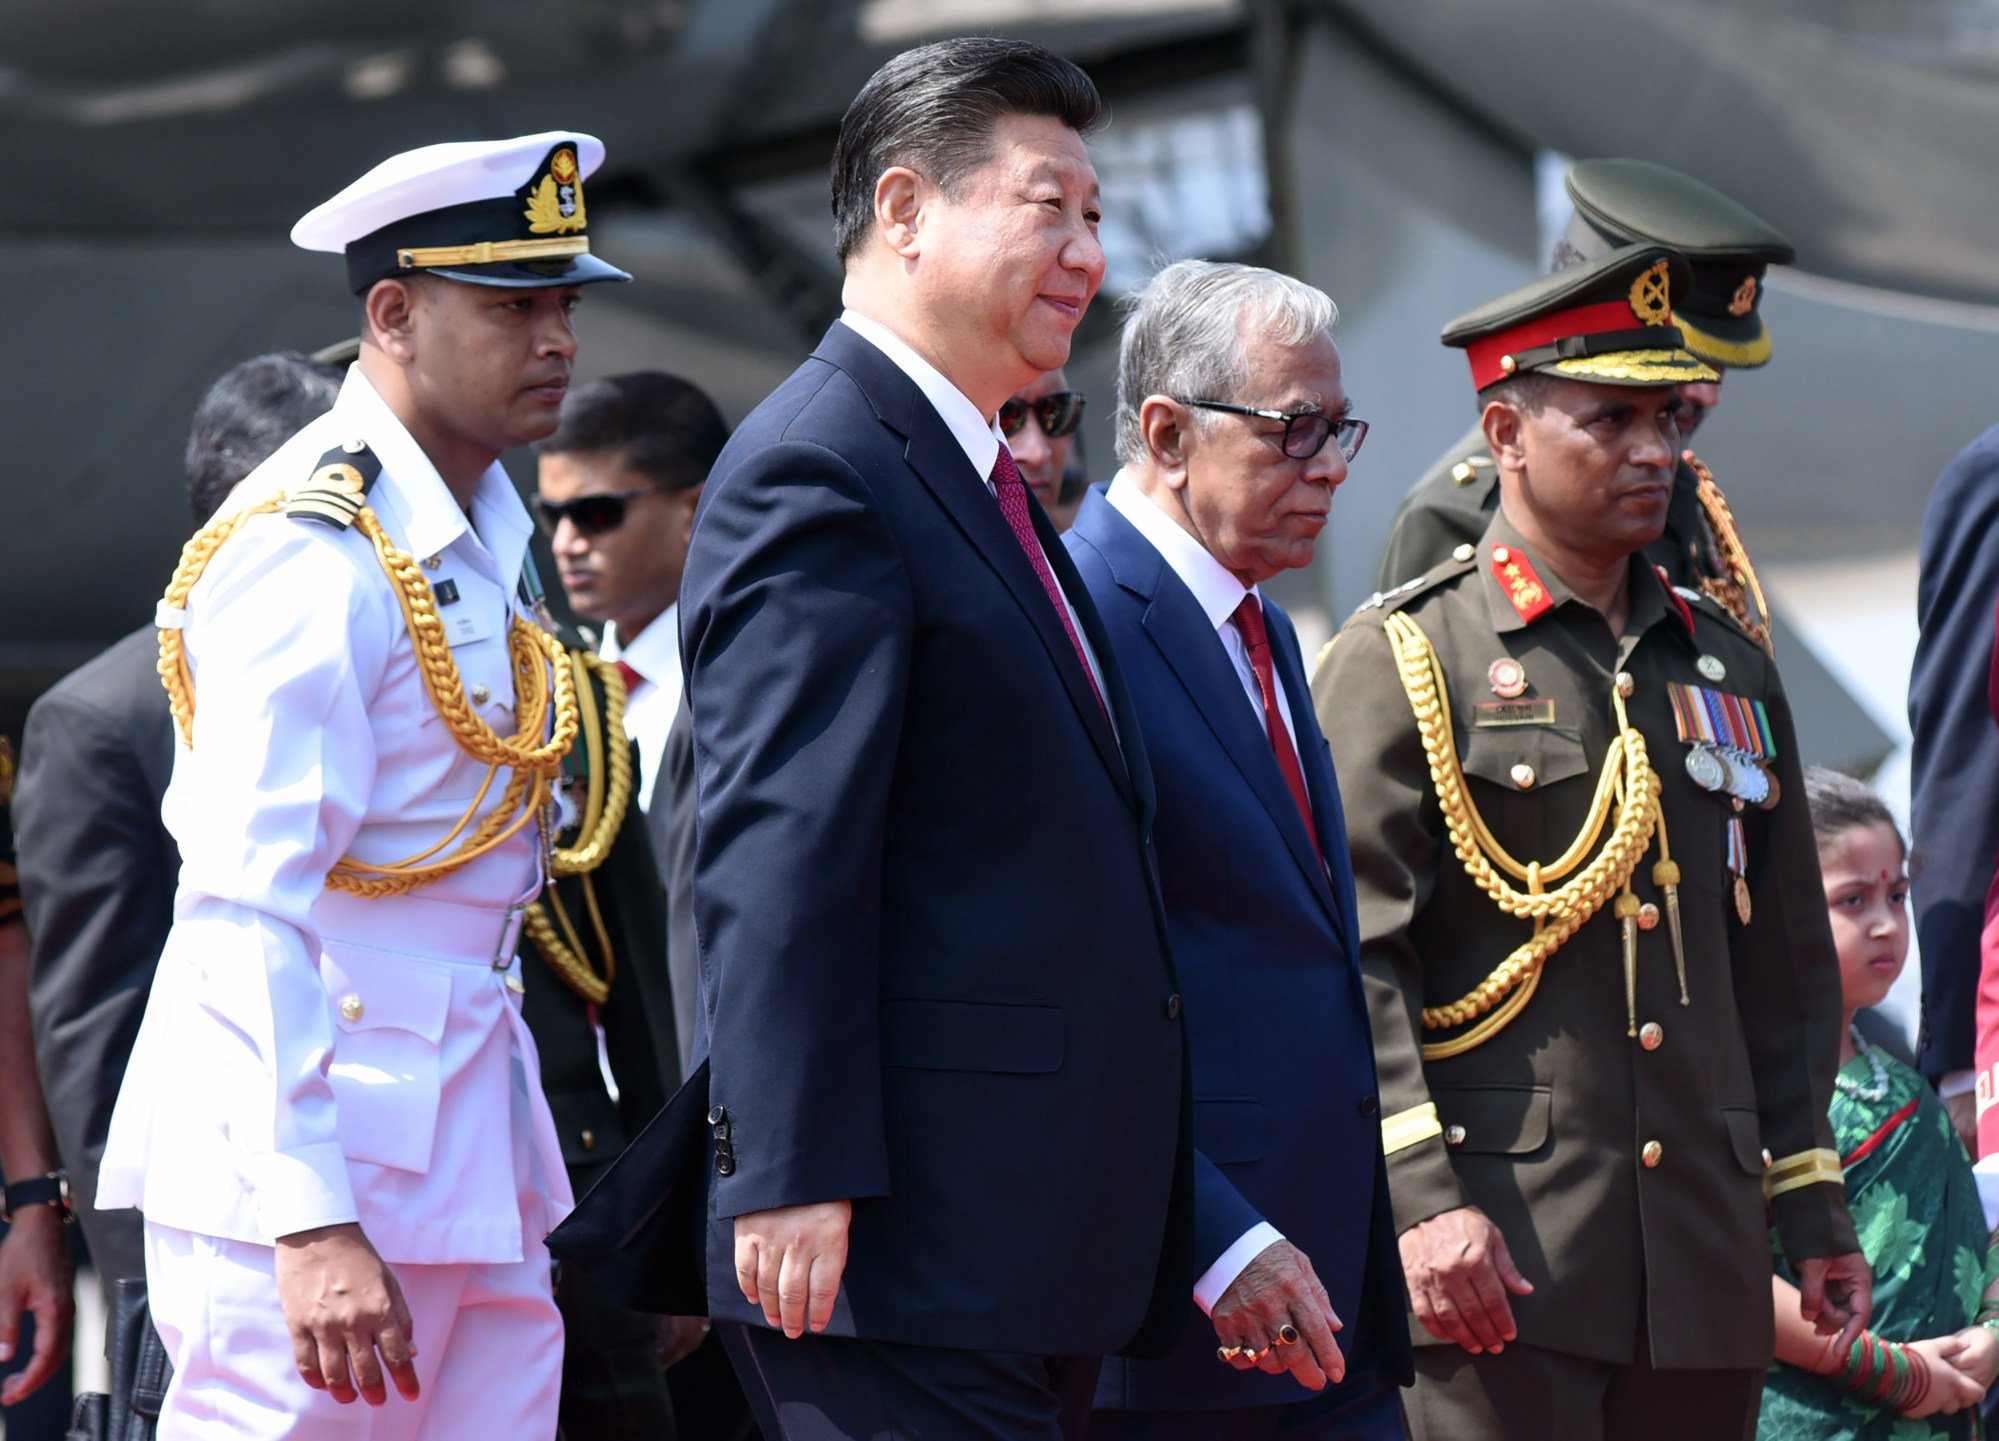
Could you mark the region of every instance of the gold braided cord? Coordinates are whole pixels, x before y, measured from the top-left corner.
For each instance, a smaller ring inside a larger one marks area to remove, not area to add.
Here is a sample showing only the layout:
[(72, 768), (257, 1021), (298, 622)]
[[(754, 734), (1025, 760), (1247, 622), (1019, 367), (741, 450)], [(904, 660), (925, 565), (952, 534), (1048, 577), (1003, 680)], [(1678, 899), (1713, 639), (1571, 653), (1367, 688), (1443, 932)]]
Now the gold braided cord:
[(1697, 496), (1716, 539), (1725, 575), (1700, 579), (1700, 590), (1728, 610), (1746, 632), (1774, 657), (1769, 610), (1757, 576), (1733, 518), (1731, 508), (1709, 468), (1690, 449), (1682, 454), (1697, 480)]
[[(421, 676), (434, 706), (462, 749), (489, 770), (471, 804), (443, 839), (415, 856), (381, 865), (343, 856), (325, 877), (328, 888), (368, 898), (407, 893), (455, 871), (507, 841), (532, 822), (549, 797), (551, 784), (578, 730), (577, 688), (559, 641), (519, 615), (513, 617), (508, 638), (515, 683), (515, 736), (502, 738), (470, 707), (428, 582), (414, 558), (391, 541), (371, 508), (361, 507), (354, 525), (371, 541), (404, 615)], [(164, 606), (179, 612), (217, 550), (251, 518), (281, 509), (287, 498), (279, 495), (206, 526), (187, 542), (164, 596)], [(173, 625), (160, 630), (159, 671), (182, 743), (193, 744), (194, 691), (181, 628)], [(497, 805), (466, 834), (501, 768), (513, 771)], [(456, 840), (457, 848), (440, 859), (432, 859)], [(555, 724), (547, 724), (552, 702)]]
[[(1659, 780), (1652, 770), (1642, 735), (1629, 725), (1621, 695), (1611, 695), (1619, 733), (1606, 758), (1589, 814), (1575, 840), (1552, 865), (1521, 864), (1500, 847), (1472, 799), (1457, 753), (1442, 671), (1433, 646), (1414, 619), (1400, 613), (1387, 617), (1385, 628), (1414, 717), (1452, 847), (1470, 879), (1506, 914), (1534, 922), (1534, 934), (1509, 954), (1478, 987), (1451, 1004), (1422, 1009), (1424, 1029), (1435, 1030), (1481, 1021), (1470, 1033), (1422, 1047), (1426, 1059), (1444, 1059), (1484, 1042), (1516, 1016), (1533, 993), (1546, 960), (1627, 883), (1650, 844), (1659, 819)], [(1526, 891), (1518, 890), (1499, 873), (1502, 869), (1527, 883)], [(1562, 882), (1546, 890), (1549, 879)]]
[[(569, 988), (588, 1003), (599, 1006), (608, 998), (616, 973), (616, 956), (590, 874), (606, 859), (629, 806), (632, 781), (630, 749), (622, 743), (626, 692), (623, 680), (613, 664), (579, 649), (568, 652), (579, 699), (582, 744), (588, 776), (585, 804), (576, 846), (555, 849), (550, 870), (557, 877), (579, 876), (588, 920), (605, 964), (601, 977), (587, 959), (588, 948), (553, 888), (525, 910), (524, 927), (549, 966)], [(589, 675), (594, 672), (603, 685), (605, 698), (603, 721), (599, 726)]]

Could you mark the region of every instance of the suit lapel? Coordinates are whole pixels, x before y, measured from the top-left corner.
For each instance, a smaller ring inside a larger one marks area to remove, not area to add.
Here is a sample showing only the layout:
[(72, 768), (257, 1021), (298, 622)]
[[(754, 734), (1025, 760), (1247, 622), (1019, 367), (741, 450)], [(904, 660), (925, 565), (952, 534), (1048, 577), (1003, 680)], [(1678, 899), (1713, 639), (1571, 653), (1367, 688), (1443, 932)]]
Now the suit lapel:
[[(1040, 639), (1103, 762), (1129, 800), (1138, 801), (1124, 756), (1074, 647), (1030, 563), (999, 510), (998, 504), (954, 437), (913, 381), (866, 339), (836, 323), (814, 354), (846, 371), (868, 395), (883, 422), (907, 439), (904, 459), (1012, 595)], [(1088, 598), (1060, 543), (1034, 503), (1030, 504), (1041, 541), (1059, 583), (1078, 613), (1107, 677), (1106, 704), (1114, 704), (1107, 688), (1114, 662), (1108, 647), (1091, 632)], [(1135, 729), (1125, 714), (1118, 720), (1128, 733)]]
[[(1312, 890), (1337, 925), (1341, 918), (1327, 876), (1255, 711), (1250, 707), (1241, 681), (1219, 635), (1193, 597), (1156, 549), (1116, 509), (1092, 496), (1091, 534), (1110, 560), (1121, 583), (1148, 600), (1141, 627), (1175, 675), (1223, 749), (1277, 827)], [(1287, 698), (1304, 695), (1286, 680)]]

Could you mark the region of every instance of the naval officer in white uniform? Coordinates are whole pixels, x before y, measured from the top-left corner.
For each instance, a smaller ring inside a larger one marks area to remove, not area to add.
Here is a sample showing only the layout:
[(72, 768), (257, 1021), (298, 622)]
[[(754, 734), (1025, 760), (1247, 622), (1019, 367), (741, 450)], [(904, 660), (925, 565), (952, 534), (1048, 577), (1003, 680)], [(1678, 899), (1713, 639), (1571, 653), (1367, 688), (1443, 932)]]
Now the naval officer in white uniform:
[(182, 736), (163, 814), (184, 858), (172, 927), (111, 1126), (97, 1204), (144, 1211), (152, 1311), (175, 1368), (158, 1441), (213, 1437), (546, 1440), (555, 1434), (562, 1338), (542, 1238), (572, 1200), (520, 1007), (515, 945), (521, 907), (539, 892), (550, 788), (577, 722), (560, 650), (541, 628), (527, 555), (530, 520), (496, 457), (554, 430), (576, 348), (573, 312), (584, 284), (630, 278), (590, 254), (582, 183), (604, 154), (593, 137), (555, 132), (500, 142), (432, 146), (392, 158), (301, 219), (292, 236), (304, 249), (341, 252), (364, 311), (361, 353), (334, 406), (252, 473), (187, 552), (160, 609), (163, 667)]

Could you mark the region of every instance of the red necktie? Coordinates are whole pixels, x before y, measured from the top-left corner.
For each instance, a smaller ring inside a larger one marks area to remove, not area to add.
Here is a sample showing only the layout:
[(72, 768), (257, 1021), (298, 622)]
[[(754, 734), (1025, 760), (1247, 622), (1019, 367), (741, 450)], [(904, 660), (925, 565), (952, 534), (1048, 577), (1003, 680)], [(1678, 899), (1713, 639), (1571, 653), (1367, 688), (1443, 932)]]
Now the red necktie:
[(624, 682), (628, 695), (637, 689), (644, 681), (644, 677), (633, 667), (623, 659), (619, 659), (614, 663)]
[(1032, 526), (1025, 484), (1007, 447), (1001, 444), (995, 461), (991, 479), (1003, 515), (1040, 581), (1068, 638), (1099, 705), (1108, 713), (1088, 658), (1048, 562)]
[(1312, 811), (1298, 755), (1284, 722), (1277, 695), (1269, 643), (1259, 598), (1253, 593), (1245, 596), (1232, 617), (1245, 641), (1260, 694), (1268, 739), (1316, 851), (1319, 847)]

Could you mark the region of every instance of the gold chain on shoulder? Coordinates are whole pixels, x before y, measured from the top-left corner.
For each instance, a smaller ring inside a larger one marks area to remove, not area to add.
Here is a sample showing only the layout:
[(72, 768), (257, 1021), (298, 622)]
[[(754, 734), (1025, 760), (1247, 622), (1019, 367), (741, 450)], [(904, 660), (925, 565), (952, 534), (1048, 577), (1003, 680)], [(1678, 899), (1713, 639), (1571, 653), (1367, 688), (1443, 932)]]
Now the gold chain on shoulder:
[(1755, 571), (1735, 523), (1730, 508), (1710, 469), (1690, 450), (1682, 454), (1697, 480), (1697, 497), (1715, 537), (1724, 575), (1699, 578), (1699, 590), (1728, 610), (1746, 632), (1774, 657), (1769, 611)]
[[(370, 540), (402, 608), (421, 677), (435, 707), (463, 751), (488, 766), (487, 776), (464, 814), (444, 838), (421, 853), (382, 865), (344, 856), (326, 876), (327, 887), (364, 897), (404, 894), (455, 871), (511, 838), (535, 818), (578, 731), (577, 688), (559, 641), (517, 614), (509, 628), (509, 650), (514, 675), (516, 734), (501, 738), (470, 706), (429, 585), (414, 557), (394, 544), (370, 507), (362, 506), (353, 524)], [(188, 541), (164, 596), (165, 607), (180, 611), (219, 547), (252, 518), (278, 510), (286, 500), (282, 494), (209, 524)], [(194, 693), (181, 628), (162, 628), (158, 670), (169, 696), (170, 709), (183, 744), (193, 743)], [(473, 827), (472, 822), (502, 768), (513, 771), (497, 806)], [(456, 840), (458, 848), (433, 860)], [(555, 724), (548, 726), (552, 698)]]
[[(1491, 1038), (1520, 1012), (1538, 985), (1544, 962), (1617, 892), (1626, 889), (1659, 824), (1659, 780), (1651, 768), (1643, 736), (1629, 724), (1621, 694), (1611, 693), (1619, 734), (1604, 762), (1588, 817), (1568, 849), (1550, 864), (1518, 862), (1494, 838), (1472, 798), (1457, 754), (1444, 677), (1434, 648), (1418, 624), (1404, 613), (1388, 616), (1385, 628), (1415, 720), (1452, 848), (1469, 877), (1505, 914), (1534, 922), (1534, 934), (1509, 954), (1474, 991), (1447, 1005), (1423, 1008), (1421, 1018), (1426, 1031), (1478, 1023), (1463, 1034), (1421, 1047), (1425, 1060), (1443, 1059), (1465, 1052)], [(1527, 885), (1523, 891), (1510, 884), (1500, 871)]]
[[(584, 809), (574, 846), (553, 851), (552, 872), (555, 877), (580, 876), (585, 908), (604, 963), (601, 976), (587, 958), (587, 948), (553, 886), (524, 912), (524, 928), (550, 967), (571, 990), (591, 1005), (604, 1004), (616, 975), (616, 957), (590, 875), (608, 855), (628, 809), (632, 783), (631, 749), (624, 742), (625, 685), (614, 664), (582, 650), (568, 652), (581, 713), (580, 740), (588, 776)], [(600, 726), (588, 677), (594, 673), (604, 686), (605, 706)]]

